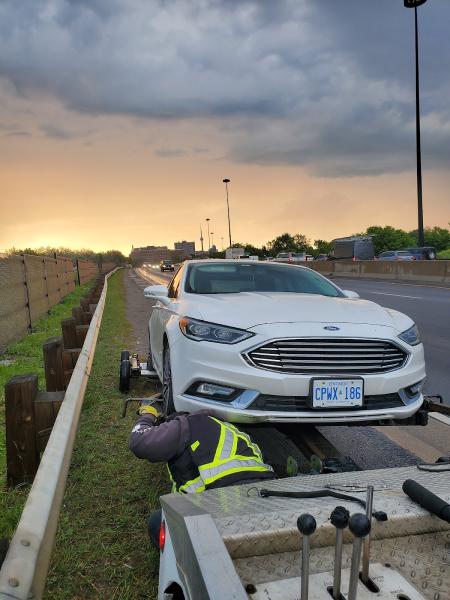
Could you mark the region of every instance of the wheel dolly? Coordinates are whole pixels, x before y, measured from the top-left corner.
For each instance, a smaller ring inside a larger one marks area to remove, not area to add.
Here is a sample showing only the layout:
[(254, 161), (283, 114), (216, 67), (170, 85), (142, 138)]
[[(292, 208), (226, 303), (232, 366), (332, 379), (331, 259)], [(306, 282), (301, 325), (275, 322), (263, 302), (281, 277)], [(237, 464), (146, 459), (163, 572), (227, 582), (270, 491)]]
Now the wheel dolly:
[(156, 371), (147, 369), (148, 362), (141, 362), (137, 353), (131, 353), (127, 350), (123, 350), (121, 354), (119, 374), (119, 390), (124, 393), (127, 393), (130, 389), (132, 379), (137, 378), (141, 376), (150, 378), (151, 379), (158, 379)]

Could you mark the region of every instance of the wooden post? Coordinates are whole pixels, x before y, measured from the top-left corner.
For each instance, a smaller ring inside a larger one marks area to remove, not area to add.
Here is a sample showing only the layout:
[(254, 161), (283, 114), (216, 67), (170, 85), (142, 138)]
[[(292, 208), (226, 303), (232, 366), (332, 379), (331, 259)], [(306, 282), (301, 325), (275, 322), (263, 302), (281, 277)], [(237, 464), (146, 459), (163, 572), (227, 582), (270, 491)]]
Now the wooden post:
[(76, 327), (77, 343), (77, 347), (81, 349), (82, 347), (89, 328), (89, 325), (78, 325)]
[(36, 447), (39, 454), (44, 451), (54, 423), (65, 395), (61, 390), (57, 392), (38, 392), (34, 402), (35, 423), (36, 441)]
[(67, 387), (76, 364), (79, 355), (81, 351), (81, 348), (77, 348), (73, 349), (63, 349), (62, 353), (62, 357), (64, 376), (64, 382), (66, 387)]
[(63, 341), (64, 348), (67, 349), (76, 348), (80, 347), (77, 342), (77, 338), (76, 323), (75, 319), (73, 317), (62, 320), (61, 325)]
[(75, 320), (77, 326), (78, 325), (82, 325), (89, 324), (90, 322), (91, 315), (87, 312), (83, 311), (84, 310), (80, 307), (74, 307), (72, 310), (72, 315)]
[(36, 434), (33, 402), (37, 394), (38, 386), (38, 375), (31, 374), (12, 377), (5, 385), (5, 414), (7, 461), (7, 482), (10, 487), (26, 482), (32, 481), (39, 465), (39, 454), (36, 444)]
[(82, 298), (80, 301), (81, 308), (82, 308), (84, 312), (88, 312), (89, 310), (89, 304), (90, 302), (88, 298)]
[(44, 365), (45, 369), (46, 387), (47, 391), (60, 391), (65, 390), (64, 373), (62, 362), (62, 349), (63, 345), (61, 337), (56, 337), (50, 338), (43, 344)]

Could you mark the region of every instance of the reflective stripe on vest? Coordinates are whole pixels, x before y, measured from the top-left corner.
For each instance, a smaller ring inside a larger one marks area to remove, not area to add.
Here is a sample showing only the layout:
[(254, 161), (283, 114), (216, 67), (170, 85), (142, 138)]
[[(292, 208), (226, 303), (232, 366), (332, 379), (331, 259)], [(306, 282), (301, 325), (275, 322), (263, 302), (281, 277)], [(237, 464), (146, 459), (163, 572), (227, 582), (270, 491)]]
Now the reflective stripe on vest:
[[(214, 458), (210, 463), (197, 466), (205, 487), (219, 479), (235, 473), (247, 471), (264, 472), (268, 472), (273, 471), (271, 467), (263, 462), (261, 453), (257, 445), (252, 443), (248, 435), (245, 434), (229, 423), (224, 423), (210, 416), (221, 427), (220, 436)], [(252, 452), (253, 456), (246, 456), (237, 454), (237, 447), (240, 438)]]
[(167, 465), (167, 468), (170, 480), (172, 484), (172, 493), (178, 492), (185, 493), (199, 493), (205, 490), (205, 486), (201, 476), (186, 482), (178, 487), (174, 479), (170, 470), (169, 465)]

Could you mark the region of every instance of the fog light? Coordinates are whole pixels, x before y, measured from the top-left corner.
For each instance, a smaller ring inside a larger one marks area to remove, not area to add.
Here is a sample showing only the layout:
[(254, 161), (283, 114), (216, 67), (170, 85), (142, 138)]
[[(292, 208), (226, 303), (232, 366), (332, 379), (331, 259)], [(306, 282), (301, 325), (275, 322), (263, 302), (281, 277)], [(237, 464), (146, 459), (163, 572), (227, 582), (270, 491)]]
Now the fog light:
[(408, 387), (407, 390), (408, 394), (413, 395), (415, 395), (421, 392), (424, 386), (425, 381), (423, 380), (419, 382), (414, 384), (413, 385)]
[(235, 388), (228, 387), (210, 383), (206, 383), (204, 382), (197, 386), (196, 391), (203, 395), (214, 397), (222, 397), (227, 398), (234, 394)]

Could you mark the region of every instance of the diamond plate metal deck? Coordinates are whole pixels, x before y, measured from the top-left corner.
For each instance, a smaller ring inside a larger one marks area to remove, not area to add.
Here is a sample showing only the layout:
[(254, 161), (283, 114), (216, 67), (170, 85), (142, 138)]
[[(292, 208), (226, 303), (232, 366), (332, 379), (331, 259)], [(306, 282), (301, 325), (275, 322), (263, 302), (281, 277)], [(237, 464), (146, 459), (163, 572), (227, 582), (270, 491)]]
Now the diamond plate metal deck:
[[(255, 485), (234, 486), (205, 492), (199, 495), (188, 495), (189, 501), (211, 515), (233, 559), (274, 554), (295, 550), (299, 547), (300, 535), (296, 526), (297, 517), (303, 512), (310, 512), (317, 520), (317, 531), (311, 539), (311, 547), (322, 547), (334, 545), (335, 530), (328, 520), (333, 509), (338, 504), (346, 506), (351, 513), (362, 511), (361, 507), (354, 503), (331, 498), (315, 499), (260, 498), (256, 494), (258, 489), (264, 488), (295, 491), (317, 490), (329, 486), (338, 491), (365, 498), (366, 485), (370, 484), (375, 487), (374, 510), (384, 510), (388, 515), (388, 521), (384, 523), (374, 521), (372, 534), (374, 539), (383, 539), (431, 533), (448, 530), (450, 526), (413, 503), (401, 490), (402, 483), (409, 478), (414, 479), (450, 503), (450, 472), (438, 473), (421, 472), (415, 467), (402, 468), (297, 477), (259, 483)], [(351, 537), (347, 529), (344, 540), (350, 543)]]
[[(397, 571), (426, 598), (430, 600), (448, 600), (450, 596), (450, 531), (441, 533), (413, 536), (391, 539), (373, 541), (371, 545), (371, 563), (377, 562), (390, 565), (392, 569)], [(233, 562), (244, 585), (253, 584), (257, 588), (267, 582), (300, 576), (301, 553), (297, 551), (238, 559)], [(315, 548), (311, 551), (310, 560), (311, 574), (332, 571), (334, 560), (334, 547), (330, 547)], [(347, 544), (343, 550), (343, 569), (349, 568), (351, 560), (351, 545)]]

